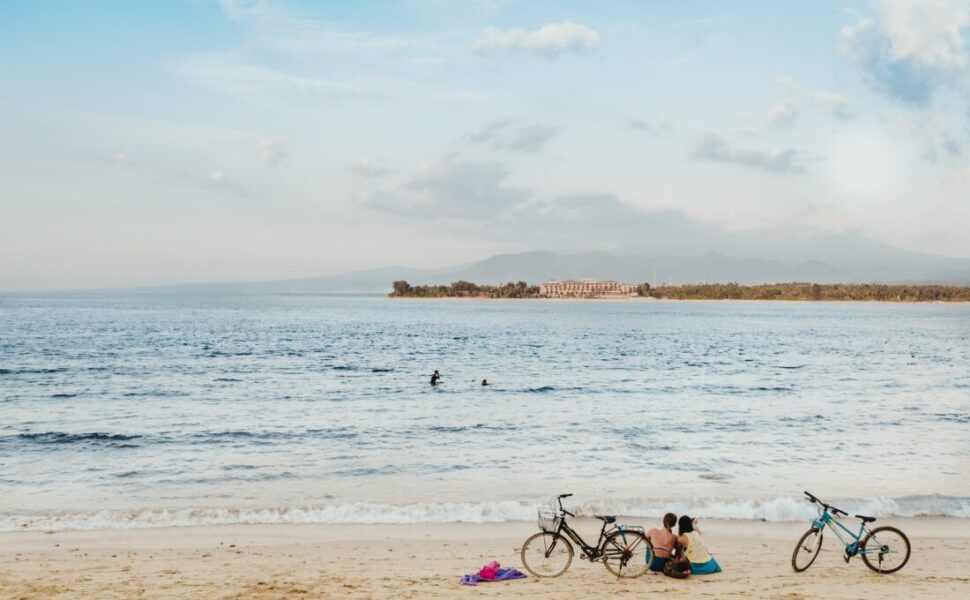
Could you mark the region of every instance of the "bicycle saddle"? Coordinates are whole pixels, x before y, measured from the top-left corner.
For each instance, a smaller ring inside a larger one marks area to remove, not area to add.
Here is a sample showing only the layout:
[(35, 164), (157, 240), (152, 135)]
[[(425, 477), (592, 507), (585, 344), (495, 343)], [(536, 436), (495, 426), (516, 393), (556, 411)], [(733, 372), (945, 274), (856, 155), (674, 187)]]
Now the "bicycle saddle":
[(615, 522), (617, 517), (613, 516), (609, 516), (593, 515), (596, 516), (594, 517), (603, 521), (607, 524), (611, 524)]
[(855, 515), (856, 517), (860, 519), (865, 523), (873, 522), (877, 520), (875, 517), (866, 516), (860, 515)]

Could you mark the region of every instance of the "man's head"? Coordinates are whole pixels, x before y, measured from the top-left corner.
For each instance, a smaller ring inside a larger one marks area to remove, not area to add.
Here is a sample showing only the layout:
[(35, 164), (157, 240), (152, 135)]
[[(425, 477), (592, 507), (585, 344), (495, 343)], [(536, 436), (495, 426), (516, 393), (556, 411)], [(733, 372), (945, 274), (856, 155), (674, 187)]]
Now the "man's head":
[(677, 516), (672, 513), (666, 513), (663, 518), (663, 526), (668, 529), (671, 529), (677, 522)]

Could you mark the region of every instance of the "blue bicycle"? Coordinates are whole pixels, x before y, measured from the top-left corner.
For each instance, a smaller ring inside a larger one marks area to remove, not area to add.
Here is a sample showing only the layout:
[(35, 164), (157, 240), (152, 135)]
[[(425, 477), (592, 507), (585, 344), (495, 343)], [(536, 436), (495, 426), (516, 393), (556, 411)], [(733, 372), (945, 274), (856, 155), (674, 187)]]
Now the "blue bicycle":
[(839, 516), (849, 516), (846, 512), (823, 502), (806, 490), (805, 494), (810, 501), (818, 506), (819, 517), (812, 522), (812, 526), (800, 539), (792, 556), (792, 567), (797, 572), (802, 572), (811, 566), (817, 557), (822, 546), (823, 529), (828, 525), (845, 547), (844, 560), (848, 563), (851, 558), (857, 555), (861, 556), (867, 567), (880, 574), (894, 573), (902, 569), (908, 561), (911, 553), (910, 543), (906, 535), (897, 528), (885, 526), (869, 530), (867, 524), (876, 521), (876, 517), (854, 515), (862, 521), (859, 533), (854, 533), (839, 521)]

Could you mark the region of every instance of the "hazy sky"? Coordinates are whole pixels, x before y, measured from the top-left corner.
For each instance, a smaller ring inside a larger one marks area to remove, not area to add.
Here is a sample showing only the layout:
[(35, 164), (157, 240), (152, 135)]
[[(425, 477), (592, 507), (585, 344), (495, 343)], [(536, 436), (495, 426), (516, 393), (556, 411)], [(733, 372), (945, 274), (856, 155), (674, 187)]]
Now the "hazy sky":
[(325, 274), (388, 264), (443, 266), (510, 250), (619, 248), (651, 232), (632, 227), (645, 212), (675, 211), (708, 227), (802, 237), (820, 232), (854, 232), (904, 248), (970, 257), (970, 0), (842, 2), (516, 2), (497, 0), (404, 0), (380, 2), (306, 2), (266, 0), (135, 2), (118, 0), (0, 1), (0, 291), (276, 278)]

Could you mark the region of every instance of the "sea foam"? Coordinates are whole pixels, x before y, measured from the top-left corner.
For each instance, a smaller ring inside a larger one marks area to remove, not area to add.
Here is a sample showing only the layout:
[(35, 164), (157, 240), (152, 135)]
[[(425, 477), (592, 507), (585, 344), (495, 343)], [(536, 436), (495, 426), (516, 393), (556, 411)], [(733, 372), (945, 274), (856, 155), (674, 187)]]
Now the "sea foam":
[[(327, 504), (286, 507), (245, 507), (81, 511), (75, 512), (49, 512), (30, 514), (0, 514), (0, 531), (128, 529), (231, 524), (367, 524), (495, 523), (534, 520), (539, 503), (528, 501), (502, 501), (498, 502), (456, 502), (397, 504), (369, 502), (338, 502)], [(657, 518), (669, 511), (704, 518), (782, 522), (810, 520), (817, 514), (812, 505), (803, 499), (789, 497), (762, 499), (702, 499), (696, 500), (646, 499), (595, 500), (571, 504), (570, 509), (582, 518), (598, 514), (614, 514), (630, 518)], [(833, 499), (832, 503), (855, 513), (884, 517), (942, 516), (970, 518), (970, 498), (936, 495), (861, 500), (855, 499)]]

